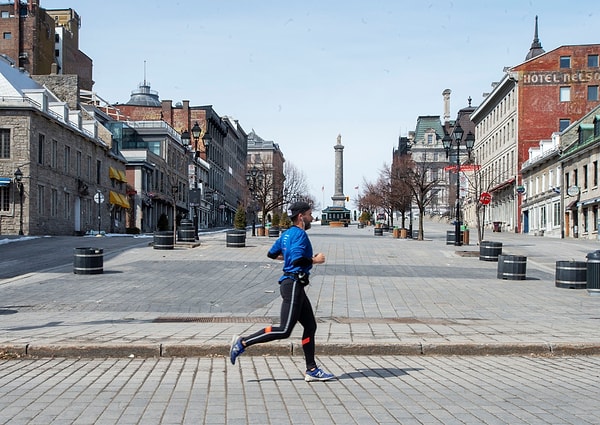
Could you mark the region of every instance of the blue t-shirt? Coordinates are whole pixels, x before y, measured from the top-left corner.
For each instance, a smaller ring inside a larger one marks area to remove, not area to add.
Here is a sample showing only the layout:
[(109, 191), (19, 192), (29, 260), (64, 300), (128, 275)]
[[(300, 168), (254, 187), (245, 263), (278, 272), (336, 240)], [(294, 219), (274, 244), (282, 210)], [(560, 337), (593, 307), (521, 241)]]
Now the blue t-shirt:
[[(308, 275), (312, 268), (312, 264), (302, 267), (292, 265), (295, 261), (303, 257), (313, 259), (313, 248), (306, 232), (302, 229), (296, 226), (292, 226), (287, 230), (278, 238), (270, 249), (269, 254), (273, 256), (277, 256), (282, 253), (284, 258), (283, 273), (294, 273), (303, 272)], [(283, 275), (279, 280), (280, 282), (287, 277)]]

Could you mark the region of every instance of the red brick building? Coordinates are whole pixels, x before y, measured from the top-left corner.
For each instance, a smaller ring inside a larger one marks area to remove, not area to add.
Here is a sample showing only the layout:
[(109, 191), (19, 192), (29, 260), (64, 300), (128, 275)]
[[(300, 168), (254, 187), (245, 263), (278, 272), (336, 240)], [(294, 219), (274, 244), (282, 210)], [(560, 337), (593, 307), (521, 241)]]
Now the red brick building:
[(92, 72), (92, 61), (89, 57), (79, 50), (79, 30), (81, 23), (79, 15), (72, 9), (48, 10), (41, 7), (39, 0), (28, 0), (25, 4), (17, 0), (12, 3), (0, 4), (0, 53), (6, 56), (16, 67), (25, 69), (30, 75), (69, 74), (78, 76), (80, 88), (91, 91), (93, 85)]
[[(522, 232), (521, 202), (522, 184), (520, 173), (521, 166), (529, 157), (529, 148), (538, 146), (541, 139), (550, 139), (552, 134), (565, 129), (599, 104), (600, 69), (599, 64), (600, 44), (562, 46), (545, 53), (538, 41), (535, 54), (529, 54), (524, 62), (507, 70), (501, 81), (493, 85), (493, 90), (470, 117), (476, 126), (475, 158), (481, 165), (485, 188), (492, 193), (493, 199), (486, 217), (486, 224), (499, 223), (503, 230)], [(532, 51), (538, 36), (536, 27), (536, 36), (532, 45)]]

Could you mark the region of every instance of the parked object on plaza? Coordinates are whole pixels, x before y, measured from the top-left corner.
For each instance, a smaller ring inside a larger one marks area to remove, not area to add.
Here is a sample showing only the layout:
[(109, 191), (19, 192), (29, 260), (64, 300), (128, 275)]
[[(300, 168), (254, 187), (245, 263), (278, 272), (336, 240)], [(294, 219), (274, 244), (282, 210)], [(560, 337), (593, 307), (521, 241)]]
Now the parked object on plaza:
[(376, 227), (374, 230), (374, 236), (383, 236), (383, 229), (380, 227)]
[(232, 229), (227, 231), (226, 236), (226, 247), (245, 247), (246, 235), (246, 231), (239, 229)]
[(480, 245), (480, 255), (479, 257), (480, 261), (485, 261), (498, 262), (498, 256), (502, 254), (502, 242), (482, 241)]
[(526, 264), (527, 258), (526, 256), (512, 255), (498, 255), (498, 264), (497, 275), (498, 279), (513, 280), (526, 280)]
[(586, 256), (587, 260), (586, 277), (586, 287), (589, 295), (600, 296), (600, 249), (595, 251), (587, 254)]
[(555, 286), (560, 288), (577, 289), (586, 289), (587, 270), (587, 266), (585, 262), (581, 261), (556, 261)]
[(82, 247), (80, 248), (74, 248), (74, 263), (73, 274), (103, 274), (103, 249), (87, 247)]
[[(456, 236), (455, 230), (448, 230), (446, 233), (446, 245), (455, 245), (456, 243), (456, 239), (455, 234)], [(461, 243), (462, 244), (464, 240), (464, 233), (462, 230), (460, 233), (459, 239)]]
[(196, 238), (194, 226), (192, 221), (188, 219), (182, 219), (178, 229), (178, 240), (181, 242), (194, 242)]
[(160, 250), (169, 250), (174, 249), (174, 241), (175, 237), (173, 231), (168, 230), (166, 231), (155, 231), (153, 235), (153, 248)]

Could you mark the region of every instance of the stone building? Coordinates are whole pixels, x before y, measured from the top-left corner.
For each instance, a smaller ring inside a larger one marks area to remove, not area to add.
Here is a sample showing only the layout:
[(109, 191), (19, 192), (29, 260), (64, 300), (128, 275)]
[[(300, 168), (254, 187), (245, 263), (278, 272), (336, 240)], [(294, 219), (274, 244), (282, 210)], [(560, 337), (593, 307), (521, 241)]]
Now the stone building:
[[(110, 134), (100, 123), (84, 111), (70, 108), (68, 104), (57, 97), (52, 91), (36, 82), (24, 71), (13, 67), (10, 61), (0, 58), (0, 234), (52, 235), (67, 235), (80, 234), (90, 231), (125, 232), (125, 213), (129, 206), (125, 193), (126, 181), (125, 160), (112, 141)], [(103, 201), (97, 204), (94, 200), (95, 194)], [(66, 76), (64, 85), (68, 86), (71, 79)], [(23, 178), (18, 182), (17, 169)], [(76, 81), (71, 89), (77, 90)]]

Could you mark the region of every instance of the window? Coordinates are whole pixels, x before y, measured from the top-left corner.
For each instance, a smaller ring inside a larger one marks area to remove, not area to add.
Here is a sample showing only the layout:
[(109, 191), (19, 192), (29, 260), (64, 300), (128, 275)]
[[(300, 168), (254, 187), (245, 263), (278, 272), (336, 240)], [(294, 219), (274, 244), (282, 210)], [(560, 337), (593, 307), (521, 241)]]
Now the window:
[(50, 205), (50, 215), (51, 217), (55, 217), (57, 216), (58, 208), (58, 192), (55, 188), (51, 190)]
[(1, 18), (6, 19), (10, 17), (9, 12), (7, 11), (2, 11), (1, 14)]
[(599, 65), (599, 56), (597, 55), (588, 55), (588, 67), (598, 67)]
[(51, 166), (52, 168), (56, 168), (57, 167), (58, 147), (58, 142), (55, 140), (52, 141), (51, 161)]
[(0, 158), (9, 159), (10, 157), (10, 130), (8, 129), (0, 129)]
[(589, 216), (588, 212), (589, 212), (588, 208), (584, 208), (583, 211), (583, 232), (586, 233), (589, 231)]
[(44, 149), (45, 137), (43, 134), (39, 134), (38, 141), (38, 162), (39, 164), (43, 164)]
[(593, 161), (592, 166), (592, 181), (593, 187), (597, 187), (598, 185), (598, 161)]
[(587, 89), (587, 100), (590, 101), (597, 101), (598, 99), (598, 86), (588, 86)]
[(70, 217), (71, 212), (70, 211), (70, 194), (66, 192), (64, 192), (64, 209), (63, 207), (64, 215), (64, 219), (69, 219)]
[(545, 205), (540, 208), (540, 227), (541, 229), (545, 229), (547, 225), (546, 216), (546, 207)]
[(561, 218), (561, 211), (560, 204), (560, 202), (553, 203), (553, 225), (556, 226), (560, 226)]
[(69, 174), (70, 170), (70, 148), (69, 146), (65, 146), (64, 149), (64, 172), (67, 176)]
[(81, 151), (77, 151), (76, 154), (76, 175), (79, 179), (81, 176), (81, 171), (82, 159), (82, 155)]
[(588, 187), (588, 166), (587, 164), (583, 166), (583, 189), (587, 189)]
[(60, 51), (57, 49), (55, 49), (55, 57), (59, 57), (60, 55)]
[(598, 231), (598, 205), (594, 205), (592, 208), (592, 227), (593, 231)]
[(427, 137), (427, 143), (429, 144), (433, 144), (434, 138), (433, 134), (428, 134)]
[(568, 119), (559, 119), (559, 131), (561, 132), (565, 130), (570, 124), (570, 120)]
[(38, 202), (37, 209), (38, 215), (43, 216), (47, 215), (46, 214), (45, 205), (45, 199), (44, 186), (38, 185), (37, 190), (38, 194), (37, 199), (38, 197), (37, 204)]
[(571, 57), (569, 56), (561, 56), (560, 59), (560, 68), (563, 69), (571, 68)]
[(7, 186), (2, 186), (4, 187), (0, 187), (0, 211), (9, 211), (10, 207), (9, 196), (9, 187)]
[(570, 87), (560, 87), (560, 101), (562, 102), (566, 102), (570, 101)]
[(101, 183), (101, 168), (102, 164), (100, 160), (97, 160), (96, 163), (96, 183), (99, 184)]
[(3, 35), (3, 39), (7, 40), (12, 39), (12, 35), (11, 32), (4, 32)]

